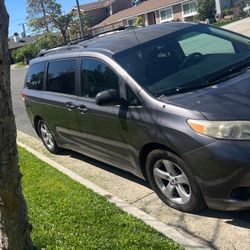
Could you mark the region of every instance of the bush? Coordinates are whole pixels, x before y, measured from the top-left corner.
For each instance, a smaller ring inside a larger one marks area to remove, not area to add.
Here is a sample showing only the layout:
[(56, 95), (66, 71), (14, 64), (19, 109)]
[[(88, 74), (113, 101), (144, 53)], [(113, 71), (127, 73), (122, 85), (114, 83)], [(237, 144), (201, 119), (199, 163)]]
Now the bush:
[(136, 20), (134, 25), (137, 27), (144, 26), (145, 26), (145, 24), (143, 18), (140, 16), (138, 16)]
[(62, 38), (56, 35), (51, 33), (47, 33), (47, 34), (38, 39), (35, 43), (28, 45), (27, 45), (12, 52), (12, 57), (15, 63), (20, 62), (24, 62), (22, 63), (28, 64), (31, 59), (35, 58), (40, 51), (46, 49), (44, 50), (50, 49), (54, 47), (56, 47), (62, 44)]
[(234, 17), (238, 18), (242, 18), (246, 17), (247, 13), (245, 11), (244, 13), (245, 3), (243, 2), (241, 2), (237, 4), (232, 8), (232, 10)]
[(26, 64), (28, 64), (29, 61), (37, 55), (38, 51), (37, 46), (36, 48), (35, 44), (30, 44), (14, 51), (13, 50), (12, 56), (15, 62), (22, 62)]
[(233, 15), (233, 10), (230, 8), (225, 8), (222, 12), (224, 17), (225, 16)]
[(213, 0), (197, 0), (197, 10), (199, 14), (199, 18), (203, 21), (207, 20), (208, 19), (214, 18), (215, 14), (215, 1)]

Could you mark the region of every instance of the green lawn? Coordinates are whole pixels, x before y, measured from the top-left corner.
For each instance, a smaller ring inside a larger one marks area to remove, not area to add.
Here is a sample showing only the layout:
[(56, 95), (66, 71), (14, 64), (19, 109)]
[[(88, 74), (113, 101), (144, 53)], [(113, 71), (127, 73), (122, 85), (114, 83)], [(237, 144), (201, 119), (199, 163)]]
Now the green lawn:
[(23, 190), (28, 206), (30, 222), (33, 226), (32, 237), (34, 245), (39, 249), (43, 248), (52, 250), (59, 249), (79, 249), (83, 250), (92, 249), (103, 249), (112, 250), (119, 249), (123, 250), (128, 249), (155, 249), (159, 250), (176, 249), (184, 249), (172, 241), (168, 239), (139, 220), (127, 214), (114, 205), (108, 202), (105, 198), (98, 195), (41, 161), (23, 149), (19, 148), (21, 170), (24, 175), (22, 180)]
[(213, 25), (217, 27), (223, 27), (223, 26), (237, 21), (240, 19), (233, 19), (231, 20), (223, 21), (214, 23)]
[(28, 66), (22, 62), (19, 62), (15, 64), (16, 68), (22, 68), (26, 66)]

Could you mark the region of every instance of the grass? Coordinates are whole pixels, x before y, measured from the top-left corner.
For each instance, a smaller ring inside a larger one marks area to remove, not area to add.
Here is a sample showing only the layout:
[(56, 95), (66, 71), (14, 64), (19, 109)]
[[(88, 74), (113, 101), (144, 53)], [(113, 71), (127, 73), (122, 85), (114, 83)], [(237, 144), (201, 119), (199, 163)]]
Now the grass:
[(228, 24), (238, 21), (240, 19), (233, 19), (231, 20), (223, 21), (214, 23), (213, 26), (217, 27), (221, 27)]
[(18, 68), (22, 68), (26, 66), (28, 66), (22, 62), (19, 62), (15, 64), (15, 67)]
[(172, 249), (184, 249), (171, 240), (162, 235), (139, 220), (127, 214), (113, 204), (109, 203), (105, 198), (98, 195), (41, 161), (23, 149), (19, 147), (21, 171), (24, 175), (22, 180), (23, 190), (28, 206), (29, 216), (30, 222), (33, 226), (32, 237), (34, 245), (39, 249), (44, 248), (47, 250), (63, 249), (67, 250), (74, 249), (104, 249), (111, 250), (122, 249), (120, 250), (151, 249), (163, 250)]

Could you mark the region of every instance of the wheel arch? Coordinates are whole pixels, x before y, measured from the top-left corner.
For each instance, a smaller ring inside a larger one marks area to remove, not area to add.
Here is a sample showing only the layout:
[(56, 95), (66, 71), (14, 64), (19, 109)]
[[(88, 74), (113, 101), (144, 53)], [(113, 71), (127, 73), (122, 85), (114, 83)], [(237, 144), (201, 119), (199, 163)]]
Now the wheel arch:
[(43, 120), (42, 117), (38, 116), (37, 115), (34, 119), (34, 127), (36, 132), (39, 137), (40, 137), (40, 134), (38, 129), (38, 125), (40, 120)]
[(175, 154), (179, 156), (180, 158), (180, 155), (174, 151), (174, 150), (167, 146), (163, 144), (157, 143), (155, 143), (151, 142), (153, 143), (148, 143), (143, 146), (140, 151), (139, 156), (139, 163), (141, 171), (145, 179), (147, 179), (146, 170), (146, 161), (148, 154), (154, 150), (165, 150)]

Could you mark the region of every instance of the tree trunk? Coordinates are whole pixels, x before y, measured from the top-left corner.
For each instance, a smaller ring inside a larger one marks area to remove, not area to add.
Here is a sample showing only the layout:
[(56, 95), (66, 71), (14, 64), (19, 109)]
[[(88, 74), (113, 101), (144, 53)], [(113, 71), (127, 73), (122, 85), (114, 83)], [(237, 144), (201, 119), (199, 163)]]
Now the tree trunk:
[(61, 34), (63, 39), (63, 43), (66, 44), (67, 44), (67, 31), (65, 30), (60, 29)]
[(30, 235), (31, 227), (27, 219), (27, 207), (22, 193), (21, 182), (21, 176), (18, 164), (18, 155), (16, 145), (16, 130), (11, 100), (10, 85), (10, 69), (8, 55), (8, 30), (9, 18), (4, 4), (4, 0), (0, 0), (0, 249), (7, 250), (28, 250), (33, 249)]
[(43, 0), (39, 3), (41, 3), (42, 10), (44, 19), (46, 23), (46, 32), (49, 33), (49, 28), (48, 24), (47, 19), (45, 8), (43, 2)]

